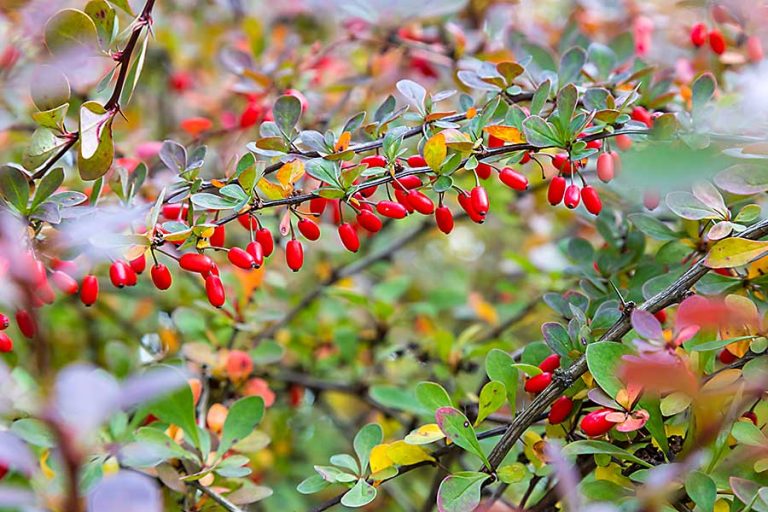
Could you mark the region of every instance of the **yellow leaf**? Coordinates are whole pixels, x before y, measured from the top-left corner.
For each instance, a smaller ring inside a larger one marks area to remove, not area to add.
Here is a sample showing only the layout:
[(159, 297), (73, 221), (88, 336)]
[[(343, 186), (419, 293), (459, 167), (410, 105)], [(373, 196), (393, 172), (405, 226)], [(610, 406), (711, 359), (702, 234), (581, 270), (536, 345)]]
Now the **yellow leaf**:
[(456, 129), (448, 128), (441, 132), (445, 139), (446, 146), (451, 149), (464, 153), (472, 151), (474, 147), (474, 143), (468, 135)]
[(520, 131), (516, 127), (501, 125), (495, 125), (493, 126), (487, 126), (482, 129), (487, 133), (506, 142), (515, 143), (521, 143), (525, 141)]
[(747, 267), (747, 279), (754, 279), (768, 274), (768, 257), (763, 257), (751, 263)]
[(497, 312), (495, 308), (491, 303), (487, 301), (478, 293), (470, 293), (469, 298), (469, 304), (479, 318), (489, 324), (496, 325), (499, 321)]
[(631, 481), (626, 477), (621, 474), (622, 468), (617, 464), (611, 463), (607, 466), (598, 466), (595, 470), (595, 479), (600, 480), (609, 481), (619, 485), (627, 487), (631, 485)]
[(339, 138), (334, 147), (334, 152), (340, 152), (345, 151), (348, 147), (350, 143), (351, 139), (351, 132), (345, 131)]
[(49, 480), (55, 478), (55, 472), (51, 468), (48, 463), (48, 459), (50, 455), (50, 450), (46, 450), (41, 454), (40, 461), (40, 465), (41, 471), (45, 478)]
[(434, 423), (423, 425), (412, 431), (405, 437), (405, 442), (412, 445), (428, 444), (445, 438), (446, 437), (437, 424)]
[(425, 117), (425, 122), (432, 122), (449, 116), (455, 114), (455, 111), (452, 111), (448, 112), (442, 112), (434, 113), (430, 114)]
[(436, 171), (438, 170), (445, 159), (447, 155), (447, 149), (445, 137), (442, 133), (438, 133), (430, 138), (426, 143), (424, 147), (424, 158), (430, 168)]
[(262, 178), (257, 185), (259, 189), (263, 192), (267, 199), (272, 200), (282, 199), (289, 196), (293, 188), (291, 185), (287, 188), (280, 184), (276, 184), (271, 182), (265, 178)]
[(718, 499), (715, 503), (714, 507), (713, 512), (729, 512), (731, 508), (730, 503), (730, 502), (724, 499)]
[(422, 448), (418, 446), (408, 444), (404, 441), (400, 440), (391, 443), (388, 445), (387, 452), (388, 457), (396, 464), (401, 466), (414, 464), (425, 461), (432, 461), (436, 460)]
[(394, 465), (394, 461), (389, 456), (388, 452), (389, 444), (385, 443), (373, 447), (370, 454), (370, 465), (371, 473), (375, 473)]
[(735, 237), (722, 240), (714, 245), (707, 256), (705, 261), (705, 265), (710, 268), (730, 268), (745, 265), (762, 257), (768, 254), (768, 241), (756, 241)]
[(296, 159), (285, 164), (277, 171), (276, 175), (278, 182), (291, 191), (293, 190), (293, 184), (297, 182), (305, 173), (303, 161)]

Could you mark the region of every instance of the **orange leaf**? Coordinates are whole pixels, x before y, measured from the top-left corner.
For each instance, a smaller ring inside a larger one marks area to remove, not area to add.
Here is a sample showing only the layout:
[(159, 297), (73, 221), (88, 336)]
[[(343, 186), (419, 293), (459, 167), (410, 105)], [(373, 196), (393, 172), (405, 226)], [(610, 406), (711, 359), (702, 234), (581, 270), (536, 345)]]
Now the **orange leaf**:
[(525, 141), (519, 129), (510, 126), (500, 125), (495, 125), (493, 126), (487, 126), (482, 129), (489, 134), (506, 142), (515, 143), (521, 143)]
[(334, 147), (334, 152), (341, 152), (346, 150), (349, 146), (351, 139), (351, 132), (345, 131), (339, 138)]
[(203, 117), (193, 117), (185, 119), (180, 123), (180, 127), (191, 136), (196, 137), (208, 130), (212, 127), (212, 121)]
[(293, 184), (297, 182), (305, 173), (303, 161), (296, 159), (285, 164), (277, 171), (276, 175), (277, 179), (284, 188), (289, 190), (289, 192), (293, 190)]
[(477, 113), (477, 109), (474, 107), (470, 107), (466, 112), (466, 119), (469, 120), (473, 119), (476, 115)]

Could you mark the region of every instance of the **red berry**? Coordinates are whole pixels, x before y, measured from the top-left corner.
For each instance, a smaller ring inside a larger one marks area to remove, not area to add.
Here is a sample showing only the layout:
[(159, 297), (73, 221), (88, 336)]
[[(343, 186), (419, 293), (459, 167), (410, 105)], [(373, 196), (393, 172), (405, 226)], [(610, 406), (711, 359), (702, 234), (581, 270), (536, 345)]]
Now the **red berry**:
[(384, 156), (378, 155), (372, 155), (361, 159), (360, 163), (365, 164), (370, 168), (383, 167), (387, 167), (387, 160)]
[(37, 325), (34, 316), (27, 310), (20, 309), (16, 313), (15, 317), (18, 328), (23, 335), (28, 338), (34, 338), (37, 332)]
[(709, 34), (708, 38), (710, 47), (715, 54), (720, 55), (724, 53), (726, 49), (727, 45), (725, 39), (723, 35), (720, 31), (716, 30), (712, 30)]
[(245, 250), (238, 247), (233, 247), (227, 252), (228, 259), (232, 264), (240, 268), (244, 269), (249, 270), (255, 267), (256, 263), (253, 257)]
[(159, 263), (152, 266), (150, 270), (151, 277), (154, 285), (160, 290), (166, 290), (170, 288), (172, 283), (172, 277), (170, 271), (167, 266)]
[(572, 209), (576, 208), (580, 201), (581, 196), (581, 192), (578, 186), (574, 184), (572, 184), (566, 188), (564, 196), (564, 203), (567, 208)]
[(559, 204), (563, 199), (565, 193), (566, 185), (566, 179), (560, 176), (556, 176), (552, 178), (548, 187), (548, 201), (552, 206)]
[(344, 223), (339, 226), (338, 231), (342, 243), (346, 249), (352, 252), (357, 252), (360, 246), (359, 239), (357, 233), (352, 225), (348, 223)]
[(211, 272), (215, 266), (213, 261), (207, 255), (195, 253), (186, 253), (181, 256), (179, 260), (179, 264), (182, 269), (192, 272), (203, 273)]
[[(0, 353), (7, 353), (13, 351), (13, 342), (9, 335), (3, 332), (0, 332)], [(2, 475), (0, 475), (0, 478), (2, 478)]]
[(458, 195), (458, 201), (463, 210), (467, 213), (470, 219), (474, 222), (480, 224), (484, 223), (485, 219), (485, 215), (481, 215), (474, 209), (474, 205), (472, 203), (470, 194), (461, 191)]
[(758, 36), (749, 36), (746, 42), (747, 55), (750, 61), (754, 63), (762, 61), (764, 57), (764, 53), (761, 40)]
[(500, 171), (499, 176), (500, 181), (514, 190), (523, 191), (528, 188), (528, 181), (527, 177), (509, 167), (505, 167)]
[(499, 138), (492, 135), (489, 135), (488, 146), (491, 148), (496, 148), (504, 146), (504, 140)]
[(630, 115), (632, 119), (642, 123), (648, 127), (652, 127), (653, 123), (653, 119), (651, 115), (648, 110), (641, 106), (635, 106), (632, 110)]
[(571, 175), (573, 171), (573, 164), (570, 160), (568, 154), (558, 154), (553, 157), (552, 161), (552, 165), (563, 174), (567, 176)]
[(597, 161), (596, 165), (598, 178), (602, 181), (606, 183), (611, 181), (615, 177), (614, 168), (614, 163), (612, 155), (610, 153), (604, 152), (599, 155)]
[(263, 116), (264, 112), (261, 106), (257, 103), (253, 102), (249, 102), (246, 107), (241, 114), (240, 118), (239, 123), (240, 128), (247, 128), (255, 125)]
[(175, 203), (171, 204), (165, 204), (161, 210), (162, 216), (169, 220), (178, 220), (186, 217), (189, 209), (189, 206), (185, 203)]
[(586, 147), (590, 149), (598, 149), (598, 150), (602, 148), (602, 140), (592, 140), (588, 142), (587, 141)]
[(319, 240), (320, 235), (320, 229), (318, 224), (306, 218), (302, 218), (297, 225), (298, 229), (305, 238), (311, 241)]
[(426, 167), (427, 163), (425, 159), (420, 155), (413, 155), (407, 158), (407, 162), (408, 166), (414, 168)]
[(397, 177), (393, 184), (393, 188), (397, 191), (404, 191), (414, 189), (419, 187), (423, 184), (421, 178), (417, 175), (405, 175), (407, 176)]
[(707, 25), (704, 23), (697, 23), (692, 26), (690, 34), (690, 39), (692, 44), (696, 47), (701, 47), (706, 43), (707, 39)]
[(443, 233), (448, 234), (453, 230), (454, 226), (454, 221), (452, 213), (450, 209), (444, 206), (440, 206), (435, 210), (435, 214), (436, 222), (438, 227)]
[(90, 306), (95, 303), (98, 297), (99, 287), (98, 279), (93, 275), (86, 275), (83, 279), (80, 291), (80, 296), (81, 300), (85, 306)]
[(41, 301), (46, 304), (52, 304), (55, 300), (55, 294), (53, 290), (47, 280), (43, 284), (39, 285), (35, 291), (36, 297)]
[[(597, 190), (590, 186), (587, 186), (582, 189), (581, 194), (585, 208), (594, 215), (599, 215), (602, 208), (602, 204)], [(578, 204), (578, 201), (575, 203)]]
[(289, 268), (295, 272), (299, 270), (302, 267), (304, 258), (302, 245), (298, 240), (292, 239), (287, 242), (286, 251), (286, 261)]
[(59, 290), (66, 294), (71, 295), (77, 293), (79, 287), (77, 281), (68, 274), (64, 272), (56, 270), (52, 273), (51, 278), (54, 283)]
[(475, 171), (479, 179), (487, 180), (491, 176), (493, 169), (490, 165), (483, 163), (479, 163), (476, 168)]
[(300, 405), (304, 395), (304, 389), (301, 385), (292, 384), (289, 388), (289, 402), (292, 407), (297, 407)]
[(266, 228), (260, 228), (255, 233), (255, 238), (257, 242), (259, 242), (262, 248), (264, 257), (269, 257), (272, 253), (274, 249), (274, 242), (271, 231)]
[(146, 258), (145, 254), (141, 254), (141, 255), (134, 259), (129, 262), (131, 269), (137, 274), (141, 274), (146, 268)]
[(395, 190), (394, 194), (397, 201), (404, 206), (409, 213), (413, 213), (414, 209), (409, 200), (408, 193), (402, 190)]
[(435, 206), (432, 200), (427, 196), (421, 192), (416, 190), (411, 190), (408, 194), (408, 202), (413, 208), (415, 210), (424, 215), (431, 215), (434, 211)]
[(618, 152), (614, 150), (615, 151), (610, 151), (610, 154), (612, 158), (614, 170), (614, 175), (618, 175), (620, 173), (621, 169), (621, 158)]
[(359, 195), (363, 198), (368, 198), (375, 194), (376, 191), (378, 187), (377, 185), (373, 186), (367, 186), (364, 184), (362, 188), (359, 189)]
[(222, 307), (226, 300), (223, 284), (219, 276), (210, 273), (205, 279), (205, 287), (207, 296), (210, 304), (218, 308)]
[(625, 134), (620, 134), (615, 137), (615, 141), (618, 148), (622, 151), (628, 151), (632, 146), (632, 140), (630, 136)]
[(643, 203), (645, 207), (649, 210), (654, 210), (659, 206), (660, 202), (660, 198), (659, 193), (653, 190), (647, 190), (643, 196)]
[(319, 216), (323, 213), (326, 207), (327, 201), (325, 198), (319, 197), (315, 197), (310, 200), (309, 204), (310, 212), (315, 215)]
[(10, 320), (8, 316), (2, 313), (0, 313), (0, 331), (8, 328), (10, 324)]
[(122, 262), (126, 272), (126, 286), (136, 286), (138, 279), (136, 273), (127, 262)]
[(129, 280), (128, 273), (128, 267), (125, 263), (119, 260), (112, 263), (110, 267), (109, 272), (110, 279), (114, 287), (122, 288), (127, 285)]
[(522, 157), (520, 161), (520, 164), (523, 165), (527, 163), (531, 160), (531, 155), (529, 152), (525, 152)]
[(376, 208), (377, 212), (382, 215), (389, 218), (397, 219), (401, 219), (407, 216), (407, 209), (401, 204), (394, 202), (395, 201), (384, 200), (377, 203)]
[(366, 210), (362, 210), (356, 217), (358, 224), (366, 230), (372, 233), (378, 232), (382, 227), (382, 221), (375, 214), (370, 211)]
[(524, 388), (526, 392), (535, 393), (539, 393), (545, 389), (552, 381), (552, 373), (548, 372), (544, 372), (526, 380)]
[(259, 224), (257, 220), (254, 216), (249, 213), (245, 213), (238, 215), (237, 219), (241, 226), (250, 231), (256, 230)]
[(553, 425), (561, 423), (567, 419), (573, 408), (573, 403), (572, 399), (566, 396), (560, 396), (552, 405), (548, 417), (549, 423)]
[(543, 372), (553, 372), (560, 367), (561, 357), (557, 354), (551, 354), (542, 361), (538, 366)]
[(667, 318), (667, 314), (665, 310), (661, 310), (655, 313), (654, 312), (654, 317), (662, 324), (666, 322)]
[(612, 428), (614, 424), (606, 419), (606, 416), (613, 412), (611, 409), (603, 408), (589, 413), (582, 418), (580, 425), (581, 430), (589, 437), (595, 437), (604, 435)]
[(255, 268), (260, 268), (263, 264), (264, 260), (264, 256), (263, 249), (261, 245), (258, 241), (253, 241), (246, 246), (246, 250), (248, 254), (252, 257), (254, 262)]
[(216, 247), (224, 247), (226, 239), (226, 230), (224, 225), (219, 225), (214, 228), (214, 232), (211, 236), (209, 240), (211, 246)]
[(472, 189), (470, 193), (470, 197), (473, 209), (481, 216), (485, 216), (489, 209), (489, 200), (485, 188), (481, 186), (477, 186)]
[(758, 419), (756, 414), (752, 411), (746, 411), (742, 416), (742, 418), (749, 419), (756, 427), (758, 423)]
[(719, 354), (719, 358), (720, 362), (724, 364), (729, 365), (737, 361), (738, 357), (732, 353), (725, 347)]

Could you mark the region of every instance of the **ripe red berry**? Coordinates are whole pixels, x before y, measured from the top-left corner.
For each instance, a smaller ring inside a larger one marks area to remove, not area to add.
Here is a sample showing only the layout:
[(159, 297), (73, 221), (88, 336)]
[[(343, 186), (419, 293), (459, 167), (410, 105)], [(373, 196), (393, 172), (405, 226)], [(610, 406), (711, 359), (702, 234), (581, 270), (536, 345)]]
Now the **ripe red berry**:
[(146, 268), (146, 259), (145, 254), (141, 254), (141, 255), (134, 259), (129, 261), (129, 264), (132, 270), (137, 274), (141, 274)]
[(667, 318), (667, 314), (665, 310), (661, 310), (655, 313), (654, 312), (654, 316), (660, 323), (664, 324), (666, 322)]
[(493, 169), (490, 165), (483, 163), (479, 163), (476, 168), (475, 171), (479, 179), (487, 180), (491, 176)]
[(413, 155), (407, 158), (407, 163), (409, 167), (415, 168), (426, 167), (427, 163), (425, 159), (420, 155)]
[(255, 233), (255, 238), (257, 242), (259, 242), (262, 248), (264, 257), (269, 257), (272, 253), (274, 249), (274, 242), (271, 231), (266, 228), (260, 228)]
[(210, 304), (218, 308), (222, 307), (226, 300), (223, 284), (219, 276), (211, 273), (205, 279), (205, 287), (207, 296)]
[(416, 175), (405, 175), (407, 176), (398, 177), (393, 183), (393, 188), (397, 191), (404, 191), (414, 189), (419, 187), (422, 185), (422, 181), (420, 177)]
[(432, 200), (427, 196), (421, 192), (416, 190), (411, 190), (408, 194), (408, 203), (418, 212), (425, 215), (431, 215), (434, 211), (435, 206)]
[(413, 213), (414, 209), (409, 200), (408, 193), (402, 190), (395, 190), (394, 194), (396, 199), (400, 204), (404, 206), (409, 213)]
[(228, 259), (232, 264), (240, 268), (244, 269), (249, 270), (255, 267), (256, 263), (253, 257), (245, 250), (238, 247), (231, 247), (227, 254)]
[(602, 181), (606, 183), (610, 182), (615, 177), (614, 168), (614, 163), (612, 155), (610, 153), (604, 152), (599, 155), (597, 161), (596, 165), (598, 178)]
[(241, 226), (250, 231), (256, 230), (258, 227), (258, 221), (254, 216), (249, 213), (243, 213), (238, 216), (237, 219)]
[(640, 122), (644, 124), (649, 128), (651, 128), (653, 124), (653, 119), (651, 115), (648, 110), (641, 106), (637, 106), (632, 109), (630, 116), (633, 120)]
[(0, 331), (8, 328), (10, 324), (10, 320), (8, 316), (2, 313), (0, 313)]
[(136, 286), (137, 284), (138, 278), (136, 273), (127, 262), (122, 262), (125, 269), (126, 275), (126, 286)]
[(632, 140), (630, 136), (625, 134), (620, 134), (615, 137), (615, 141), (618, 148), (622, 151), (628, 151), (632, 146)]
[(384, 156), (380, 155), (372, 155), (361, 159), (360, 163), (365, 164), (370, 168), (383, 167), (387, 167), (387, 160)]
[(552, 405), (548, 417), (549, 423), (553, 425), (561, 423), (567, 419), (573, 408), (573, 403), (572, 399), (566, 396), (560, 396)]
[(359, 225), (366, 230), (372, 233), (378, 232), (382, 227), (382, 221), (375, 214), (370, 211), (366, 210), (362, 210), (357, 216), (356, 218)]
[(51, 279), (59, 290), (64, 293), (70, 295), (77, 293), (79, 287), (77, 281), (68, 274), (62, 271), (56, 270), (51, 274)]
[(590, 149), (598, 149), (598, 150), (602, 148), (602, 140), (592, 140), (588, 142), (587, 141), (586, 147)]
[(492, 135), (489, 135), (488, 146), (491, 148), (496, 148), (504, 146), (504, 140), (499, 138)]
[(401, 219), (407, 216), (407, 209), (401, 204), (388, 200), (384, 200), (377, 203), (376, 208), (377, 212), (382, 215), (389, 218), (397, 219)]
[(27, 338), (34, 338), (37, 332), (37, 326), (35, 318), (28, 310), (21, 309), (16, 312), (15, 318), (17, 325), (21, 333)]
[(475, 209), (471, 199), (471, 196), (465, 192), (460, 192), (458, 195), (458, 201), (463, 210), (467, 213), (470, 219), (474, 222), (480, 224), (484, 223), (485, 219), (485, 215), (480, 215)]
[(543, 372), (553, 372), (560, 367), (561, 357), (557, 354), (551, 354), (542, 361), (538, 366)]
[(514, 190), (523, 191), (527, 189), (529, 184), (527, 177), (509, 167), (505, 167), (500, 171), (499, 176), (500, 181)]
[(320, 235), (320, 229), (318, 224), (306, 218), (301, 218), (297, 225), (298, 229), (303, 236), (310, 241), (314, 241), (319, 239)]
[(724, 364), (729, 365), (733, 363), (738, 360), (738, 357), (732, 353), (725, 347), (719, 354), (718, 358), (719, 358), (720, 362)]
[(612, 428), (614, 424), (606, 419), (607, 415), (613, 412), (611, 409), (603, 408), (589, 413), (582, 418), (580, 425), (581, 430), (589, 437), (595, 437), (604, 435)]
[(162, 207), (161, 212), (163, 217), (169, 220), (177, 220), (181, 219), (186, 218), (189, 208), (189, 206), (185, 203), (175, 203), (171, 204), (166, 204)]
[(526, 380), (524, 388), (526, 392), (533, 393), (539, 393), (545, 389), (552, 381), (552, 373), (548, 372), (544, 372)]
[(701, 47), (706, 43), (708, 31), (706, 23), (697, 23), (692, 26), (690, 34), (690, 39), (692, 44), (696, 47)]
[(440, 206), (435, 210), (435, 214), (436, 222), (438, 227), (443, 233), (448, 234), (453, 230), (454, 226), (454, 221), (452, 213), (450, 209), (444, 206)]
[(255, 268), (260, 268), (263, 264), (264, 260), (264, 256), (263, 249), (261, 245), (258, 241), (254, 241), (249, 243), (246, 247), (246, 252), (252, 257), (254, 262)]
[(360, 246), (359, 239), (357, 233), (355, 229), (350, 223), (344, 223), (339, 226), (338, 231), (340, 238), (342, 243), (346, 249), (352, 252), (357, 252)]
[(614, 150), (609, 152), (612, 158), (614, 170), (614, 175), (618, 175), (621, 171), (621, 158), (618, 152)]
[(302, 245), (298, 240), (292, 239), (287, 242), (286, 251), (286, 261), (288, 266), (292, 271), (296, 272), (302, 267), (304, 258)]
[(756, 413), (752, 411), (748, 411), (743, 414), (742, 413), (742, 418), (749, 419), (756, 427), (758, 423), (758, 419)]
[(560, 176), (554, 176), (550, 181), (548, 188), (548, 202), (554, 206), (562, 202), (565, 193), (566, 185), (566, 179)]
[(568, 154), (558, 154), (553, 157), (552, 161), (552, 165), (564, 175), (569, 176), (572, 174), (574, 164), (570, 160)]
[(3, 332), (0, 332), (0, 353), (7, 353), (13, 351), (13, 342), (9, 335)]
[(127, 269), (130, 268), (123, 262), (119, 260), (112, 263), (110, 267), (109, 272), (110, 279), (114, 287), (122, 288), (128, 284), (128, 273)]
[(90, 306), (95, 303), (98, 297), (99, 287), (98, 279), (93, 275), (86, 275), (83, 279), (80, 291), (80, 296), (81, 300), (85, 306)]
[(658, 192), (654, 190), (646, 190), (643, 196), (643, 203), (645, 207), (649, 210), (654, 210), (659, 206), (660, 202), (660, 197)]
[(377, 185), (371, 186), (365, 186), (364, 184), (364, 188), (359, 189), (359, 196), (362, 198), (368, 198), (375, 194), (376, 191), (378, 187)]
[(224, 247), (226, 239), (226, 230), (224, 224), (216, 226), (214, 229), (214, 232), (211, 236), (209, 240), (211, 246), (216, 247)]
[(320, 197), (316, 197), (311, 199), (309, 203), (310, 212), (317, 216), (322, 215), (326, 207), (327, 201), (325, 198)]
[(727, 44), (723, 35), (720, 31), (716, 30), (712, 30), (709, 34), (708, 38), (710, 47), (715, 54), (720, 55), (724, 53), (727, 47)]
[(578, 186), (574, 184), (572, 184), (566, 188), (564, 196), (564, 203), (567, 208), (572, 209), (576, 208), (580, 201), (581, 196), (581, 192)]
[(36, 298), (46, 304), (52, 304), (55, 300), (55, 294), (48, 281), (46, 280), (43, 284), (39, 285), (35, 291)]
[(470, 197), (473, 209), (481, 216), (485, 216), (489, 209), (489, 201), (486, 189), (481, 186), (477, 186), (472, 189), (470, 193)]
[(203, 274), (212, 271), (215, 265), (211, 258), (206, 255), (195, 253), (185, 253), (179, 259), (179, 264), (182, 269), (189, 271)]
[(588, 212), (594, 215), (598, 215), (602, 209), (602, 203), (597, 190), (590, 186), (586, 186), (581, 190), (581, 195), (584, 205)]
[(166, 290), (170, 288), (172, 283), (172, 277), (170, 271), (167, 266), (159, 263), (152, 266), (150, 270), (151, 278), (155, 286), (160, 290)]

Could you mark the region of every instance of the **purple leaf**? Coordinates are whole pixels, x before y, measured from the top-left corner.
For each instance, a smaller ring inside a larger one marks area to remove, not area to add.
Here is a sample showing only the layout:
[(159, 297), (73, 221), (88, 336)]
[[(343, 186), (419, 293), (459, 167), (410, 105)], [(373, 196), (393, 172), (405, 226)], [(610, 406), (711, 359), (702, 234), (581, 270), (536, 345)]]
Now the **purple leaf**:
[(67, 367), (59, 373), (56, 383), (54, 397), (51, 405), (54, 409), (56, 414), (79, 434), (86, 434), (96, 429), (119, 407), (119, 398), (120, 394), (119, 385), (115, 379), (107, 373), (90, 365), (79, 364)]
[(33, 507), (36, 501), (34, 494), (26, 489), (8, 486), (0, 486), (0, 507), (12, 509), (25, 509)]
[(124, 409), (128, 409), (153, 400), (163, 395), (173, 392), (186, 384), (186, 375), (174, 368), (166, 367), (158, 367), (149, 370), (139, 375), (132, 376), (124, 381), (120, 393), (120, 406)]
[(162, 512), (163, 508), (161, 493), (156, 483), (148, 477), (134, 471), (121, 470), (117, 474), (105, 478), (94, 487), (87, 497), (87, 512), (99, 512), (108, 510), (112, 512)]
[(635, 331), (642, 337), (651, 340), (657, 340), (663, 337), (662, 329), (661, 325), (654, 315), (646, 311), (638, 309), (632, 311), (631, 320), (631, 324)]
[(25, 443), (13, 434), (7, 431), (0, 431), (0, 463), (19, 472), (23, 473), (28, 476), (32, 475), (37, 467), (35, 457)]

